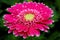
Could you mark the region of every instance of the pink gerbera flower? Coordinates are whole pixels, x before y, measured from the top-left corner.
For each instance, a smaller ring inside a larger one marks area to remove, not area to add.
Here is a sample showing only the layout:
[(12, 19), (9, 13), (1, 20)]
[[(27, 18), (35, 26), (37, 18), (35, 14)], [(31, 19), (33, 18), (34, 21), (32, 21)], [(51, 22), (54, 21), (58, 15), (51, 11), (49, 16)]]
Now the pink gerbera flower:
[(48, 25), (53, 23), (53, 20), (51, 19), (53, 14), (53, 10), (47, 6), (44, 6), (46, 5), (42, 3), (30, 2), (26, 2), (22, 3), (18, 3), (14, 5), (9, 8), (7, 8), (7, 11), (11, 13), (12, 14), (5, 14), (4, 16), (5, 24), (9, 29), (8, 33), (14, 32), (12, 33), (16, 36), (23, 36), (23, 38), (25, 38), (29, 36), (37, 36), (37, 38), (40, 34), (40, 31), (48, 32), (49, 27), (48, 26)]

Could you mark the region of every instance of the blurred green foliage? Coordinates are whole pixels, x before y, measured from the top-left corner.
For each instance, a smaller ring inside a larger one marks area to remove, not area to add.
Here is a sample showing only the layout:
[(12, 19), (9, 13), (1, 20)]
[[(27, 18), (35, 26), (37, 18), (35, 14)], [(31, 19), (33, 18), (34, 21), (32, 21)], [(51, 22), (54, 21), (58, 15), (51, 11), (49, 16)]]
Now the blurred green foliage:
[(14, 35), (6, 33), (8, 32), (8, 29), (4, 26), (3, 21), (3, 15), (7, 13), (6, 8), (11, 7), (9, 6), (16, 4), (14, 3), (19, 3), (20, 2), (21, 3), (25, 0), (0, 0), (0, 40), (60, 40), (60, 30), (59, 32), (60, 28), (60, 0), (31, 0), (37, 2), (42, 2), (47, 5), (51, 8), (53, 9), (54, 13), (54, 15), (52, 19), (54, 19), (55, 22), (51, 25), (50, 26), (51, 28), (48, 33), (41, 32), (41, 33), (40, 37), (29, 37), (26, 39), (21, 38), (23, 37), (15, 37)]
[(9, 5), (12, 5), (19, 2), (23, 2), (23, 0), (3, 0), (1, 1)]

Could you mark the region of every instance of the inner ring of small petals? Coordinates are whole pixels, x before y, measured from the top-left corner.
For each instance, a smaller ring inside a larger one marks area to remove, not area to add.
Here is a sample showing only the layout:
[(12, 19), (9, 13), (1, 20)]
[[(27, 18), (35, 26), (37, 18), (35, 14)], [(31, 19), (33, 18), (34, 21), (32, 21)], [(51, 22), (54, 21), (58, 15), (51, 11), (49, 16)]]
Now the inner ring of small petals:
[(34, 21), (38, 21), (41, 16), (40, 14), (39, 16), (40, 12), (34, 9), (24, 9), (26, 10), (22, 10), (19, 14), (20, 15), (16, 15), (19, 17), (20, 21), (24, 22), (31, 21), (29, 22)]

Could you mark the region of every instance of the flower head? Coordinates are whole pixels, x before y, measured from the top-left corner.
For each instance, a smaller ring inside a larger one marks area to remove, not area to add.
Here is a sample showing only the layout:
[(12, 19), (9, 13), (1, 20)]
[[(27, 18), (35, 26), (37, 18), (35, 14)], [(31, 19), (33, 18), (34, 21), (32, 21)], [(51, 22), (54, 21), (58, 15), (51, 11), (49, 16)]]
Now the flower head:
[(47, 26), (53, 23), (53, 20), (51, 19), (53, 14), (53, 10), (47, 6), (44, 6), (46, 5), (42, 3), (30, 2), (25, 2), (23, 3), (18, 3), (14, 5), (9, 8), (7, 8), (7, 11), (11, 13), (9, 14), (5, 14), (4, 16), (5, 24), (9, 29), (8, 33), (14, 32), (12, 33), (16, 36), (23, 36), (21, 37), (25, 38), (29, 36), (37, 36), (37, 38), (40, 34), (40, 31), (48, 32), (49, 27)]

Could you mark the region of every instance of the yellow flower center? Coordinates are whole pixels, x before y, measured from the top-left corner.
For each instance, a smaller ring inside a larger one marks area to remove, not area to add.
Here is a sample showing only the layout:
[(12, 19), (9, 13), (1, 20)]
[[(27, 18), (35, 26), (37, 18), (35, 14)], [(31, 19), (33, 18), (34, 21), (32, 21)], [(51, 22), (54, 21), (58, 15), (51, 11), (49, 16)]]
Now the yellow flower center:
[(24, 16), (26, 20), (27, 22), (28, 20), (31, 21), (34, 19), (34, 14), (27, 14)]

